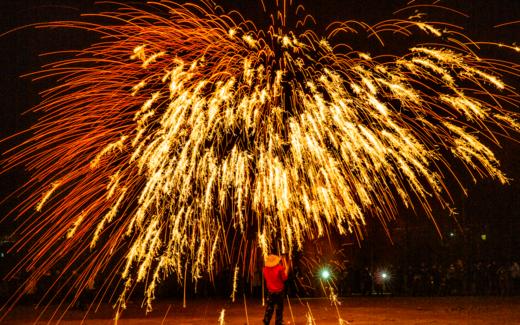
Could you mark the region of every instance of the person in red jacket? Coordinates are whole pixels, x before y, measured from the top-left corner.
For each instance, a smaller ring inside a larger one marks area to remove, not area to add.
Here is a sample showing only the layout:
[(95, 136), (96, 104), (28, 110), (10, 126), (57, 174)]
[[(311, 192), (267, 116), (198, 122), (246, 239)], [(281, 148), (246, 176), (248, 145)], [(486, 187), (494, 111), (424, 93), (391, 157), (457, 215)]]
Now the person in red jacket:
[(263, 321), (265, 325), (269, 324), (276, 307), (276, 314), (275, 325), (283, 325), (283, 308), (284, 288), (285, 290), (284, 282), (288, 279), (289, 266), (285, 259), (275, 255), (268, 255), (265, 261), (265, 266), (263, 269), (263, 274), (265, 279), (268, 292), (267, 299), (267, 304)]

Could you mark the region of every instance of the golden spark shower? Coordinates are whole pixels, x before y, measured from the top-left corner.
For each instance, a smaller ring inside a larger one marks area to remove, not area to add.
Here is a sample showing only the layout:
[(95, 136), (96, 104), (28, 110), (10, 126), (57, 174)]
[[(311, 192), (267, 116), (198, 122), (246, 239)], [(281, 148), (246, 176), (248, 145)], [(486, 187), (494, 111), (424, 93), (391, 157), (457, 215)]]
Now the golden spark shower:
[[(41, 28), (75, 28), (99, 35), (99, 41), (84, 49), (60, 53), (59, 58), (31, 75), (34, 80), (51, 80), (55, 86), (44, 91), (41, 102), (31, 110), (42, 117), (26, 133), (26, 140), (8, 152), (3, 163), (4, 171), (23, 165), (32, 177), (17, 194), (22, 197), (15, 214), (23, 217), (16, 248), (28, 251), (11, 275), (22, 269), (32, 270), (31, 280), (38, 280), (58, 262), (66, 263), (62, 274), (78, 273), (51, 289), (74, 297), (99, 273), (111, 268), (101, 287), (117, 284), (116, 304), (121, 311), (136, 285), (144, 286), (146, 309), (151, 310), (156, 289), (164, 279), (175, 279), (181, 285), (214, 275), (225, 266), (234, 271), (233, 296), (237, 279), (253, 271), (258, 259), (275, 248), (286, 253), (302, 250), (306, 241), (329, 235), (331, 231), (363, 241), (365, 224), (378, 221), (385, 228), (403, 206), (426, 215), (435, 226), (433, 203), (450, 212), (455, 207), (447, 182), (454, 179), (464, 191), (460, 171), (476, 180), (489, 177), (505, 185), (509, 181), (493, 152), (501, 139), (514, 138), (520, 130), (516, 110), (520, 98), (511, 85), (520, 72), (518, 64), (480, 56), (481, 47), (500, 47), (500, 51), (518, 52), (516, 45), (473, 42), (459, 27), (448, 22), (428, 21), (429, 10), (445, 10), (456, 16), (463, 14), (437, 4), (414, 4), (395, 13), (394, 18), (372, 25), (357, 21), (334, 21), (320, 35), (315, 21), (296, 0), (259, 1), (258, 6), (271, 21), (267, 28), (255, 25), (244, 13), (229, 11), (210, 1), (184, 4), (160, 0), (140, 6), (117, 4), (109, 11), (84, 16), (81, 20), (36, 24)], [(402, 52), (376, 55), (356, 50), (355, 45), (368, 39), (381, 52), (396, 38), (409, 45)]]

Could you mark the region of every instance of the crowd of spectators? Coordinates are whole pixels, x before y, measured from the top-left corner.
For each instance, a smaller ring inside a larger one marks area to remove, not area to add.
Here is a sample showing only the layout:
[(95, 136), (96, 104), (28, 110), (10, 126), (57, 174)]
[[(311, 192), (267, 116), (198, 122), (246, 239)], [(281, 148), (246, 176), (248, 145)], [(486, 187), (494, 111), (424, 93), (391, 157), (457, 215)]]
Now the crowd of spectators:
[(499, 296), (520, 295), (520, 266), (518, 262), (506, 262), (500, 263), (495, 261), (485, 262), (477, 262), (466, 266), (462, 260), (457, 260), (452, 263), (444, 265), (423, 263), (406, 267), (395, 267), (391, 266), (372, 269), (368, 267), (347, 267), (337, 280), (340, 294), (345, 296), (358, 294), (363, 295), (389, 294), (399, 296), (439, 296), (462, 295), (494, 295)]
[[(370, 267), (363, 265), (348, 265), (343, 271), (332, 272), (331, 282), (336, 286), (336, 292), (341, 296), (372, 296), (376, 295), (409, 296), (520, 296), (520, 262), (510, 262), (482, 261), (466, 265), (461, 258), (446, 264), (432, 264), (422, 263), (405, 267), (399, 266)], [(19, 274), (9, 281), (0, 281), (0, 302), (5, 301), (14, 294), (17, 290), (24, 289), (25, 293), (20, 302), (33, 304), (45, 295), (56, 279), (60, 279), (58, 270), (55, 274), (48, 273), (44, 275), (38, 283), (26, 283), (28, 274)], [(190, 286), (188, 296), (201, 297), (217, 296), (229, 297), (230, 289), (233, 285), (233, 274), (231, 268), (219, 273), (214, 281), (210, 282), (206, 279), (201, 279), (196, 289)], [(288, 295), (293, 296), (319, 296), (323, 295), (321, 281), (318, 275), (311, 276), (311, 281), (308, 286), (303, 285), (306, 281), (298, 281), (304, 278), (297, 267), (291, 272), (288, 284)], [(239, 291), (259, 298), (262, 293), (261, 273), (257, 272), (251, 279), (245, 278), (238, 282)], [(174, 281), (165, 281), (159, 288), (157, 293), (159, 297), (182, 297), (184, 290)], [(89, 283), (77, 301), (78, 308), (85, 305), (87, 301), (91, 300), (96, 287), (94, 283)], [(73, 271), (72, 277), (77, 276)], [(54, 288), (60, 287), (59, 283)]]

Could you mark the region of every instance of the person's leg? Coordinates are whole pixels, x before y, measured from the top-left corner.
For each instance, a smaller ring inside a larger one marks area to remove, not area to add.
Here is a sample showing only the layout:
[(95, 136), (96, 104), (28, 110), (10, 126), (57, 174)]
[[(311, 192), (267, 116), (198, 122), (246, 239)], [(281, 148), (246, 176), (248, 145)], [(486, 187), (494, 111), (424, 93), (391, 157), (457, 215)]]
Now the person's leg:
[(283, 323), (283, 310), (284, 294), (282, 293), (280, 293), (276, 295), (276, 316), (275, 325), (282, 325)]
[(274, 300), (271, 293), (268, 293), (267, 296), (266, 307), (263, 321), (264, 325), (268, 325), (269, 324), (273, 314), (275, 306), (274, 301)]

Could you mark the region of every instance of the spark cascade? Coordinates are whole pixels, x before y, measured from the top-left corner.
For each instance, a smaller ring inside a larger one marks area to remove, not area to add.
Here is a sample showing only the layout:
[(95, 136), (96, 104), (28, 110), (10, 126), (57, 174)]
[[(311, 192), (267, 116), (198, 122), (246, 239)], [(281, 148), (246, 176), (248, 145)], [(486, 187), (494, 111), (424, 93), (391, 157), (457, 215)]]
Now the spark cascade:
[[(212, 277), (219, 268), (232, 265), (245, 271), (254, 269), (256, 249), (265, 255), (275, 246), (288, 253), (301, 249), (305, 241), (328, 235), (329, 230), (361, 239), (368, 218), (378, 219), (384, 225), (396, 216), (400, 205), (421, 210), (432, 219), (432, 200), (449, 210), (452, 202), (445, 180), (458, 178), (450, 163), (456, 158), (473, 178), (490, 177), (504, 184), (508, 182), (489, 144), (498, 144), (497, 135), (516, 134), (520, 129), (516, 114), (511, 111), (518, 103), (518, 96), (504, 80), (518, 76), (518, 65), (478, 56), (478, 46), (452, 24), (425, 21), (423, 15), (391, 19), (372, 26), (356, 21), (332, 23), (323, 37), (311, 29), (308, 15), (293, 27), (287, 25), (288, 11), (301, 12), (302, 6), (291, 2), (277, 3), (279, 10), (268, 29), (262, 30), (236, 12), (228, 14), (208, 2), (197, 5), (164, 1), (147, 4), (146, 10), (121, 4), (118, 10), (87, 16), (85, 20), (110, 19), (112, 23), (60, 22), (41, 24), (46, 27), (80, 28), (102, 36), (101, 41), (44, 67), (33, 78), (58, 80), (55, 87), (44, 92), (42, 102), (33, 109), (44, 117), (28, 131), (33, 136), (9, 152), (3, 170), (22, 165), (32, 174), (17, 212), (27, 217), (18, 231), (22, 240), (16, 246), (30, 253), (16, 268), (33, 270), (32, 279), (38, 279), (66, 256), (65, 274), (77, 269), (79, 276), (54, 289), (73, 295), (107, 266), (114, 270), (103, 285), (119, 282), (121, 290), (117, 304), (121, 310), (136, 284), (145, 283), (146, 305), (150, 311), (157, 285), (168, 276), (186, 284), (186, 278), (196, 281), (206, 274)], [(403, 55), (370, 56), (335, 41), (344, 35), (377, 39), (382, 47), (385, 37), (405, 37), (410, 45)], [(431, 41), (414, 44), (415, 37)]]

